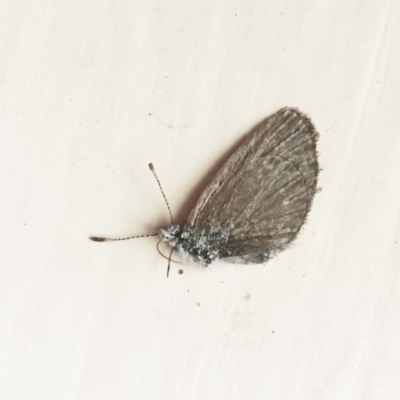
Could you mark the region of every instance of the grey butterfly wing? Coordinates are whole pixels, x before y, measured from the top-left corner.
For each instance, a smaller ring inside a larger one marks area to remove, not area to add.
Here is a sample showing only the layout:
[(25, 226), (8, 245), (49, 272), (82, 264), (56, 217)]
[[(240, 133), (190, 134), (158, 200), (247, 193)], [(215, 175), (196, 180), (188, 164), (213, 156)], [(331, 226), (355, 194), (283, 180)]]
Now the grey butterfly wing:
[(296, 237), (308, 214), (316, 189), (319, 168), (317, 159), (316, 144), (318, 135), (310, 119), (304, 114), (294, 108), (283, 108), (257, 125), (244, 141), (228, 159), (202, 193), (189, 217), (187, 225), (205, 229), (219, 227), (226, 230), (229, 234), (230, 240), (224, 256), (228, 261), (261, 263), (267, 260), (272, 253), (283, 249)]

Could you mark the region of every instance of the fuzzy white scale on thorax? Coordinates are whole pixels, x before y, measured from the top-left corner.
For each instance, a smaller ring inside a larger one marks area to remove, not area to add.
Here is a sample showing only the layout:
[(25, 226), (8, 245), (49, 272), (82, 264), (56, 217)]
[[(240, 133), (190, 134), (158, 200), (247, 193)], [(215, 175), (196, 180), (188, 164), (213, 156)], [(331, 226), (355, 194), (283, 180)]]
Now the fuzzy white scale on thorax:
[(231, 254), (229, 247), (230, 236), (227, 230), (220, 227), (208, 227), (200, 228), (193, 226), (185, 227), (184, 231), (177, 225), (173, 225), (165, 229), (160, 229), (160, 235), (170, 246), (178, 251), (181, 256), (201, 265), (207, 266), (217, 259), (229, 257)]

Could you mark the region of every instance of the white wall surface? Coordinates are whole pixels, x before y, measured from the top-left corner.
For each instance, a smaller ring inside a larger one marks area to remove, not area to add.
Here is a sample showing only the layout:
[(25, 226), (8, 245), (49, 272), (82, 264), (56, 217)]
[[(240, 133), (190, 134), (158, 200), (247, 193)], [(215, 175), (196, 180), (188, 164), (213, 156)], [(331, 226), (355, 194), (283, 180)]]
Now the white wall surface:
[[(5, 400), (123, 400), (127, 399), (196, 400), (350, 400), (400, 399), (400, 383), (400, 2), (385, 0), (330, 1), (316, 0), (174, 0), (164, 1), (134, 0), (0, 1), (0, 261), (0, 399)], [(120, 236), (151, 232), (156, 226), (168, 224), (168, 212), (147, 164), (154, 163), (176, 217), (201, 180), (228, 149), (260, 120), (286, 105), (298, 107), (311, 116), (321, 135), (318, 147), (322, 169), (318, 193), (308, 220), (293, 246), (265, 265), (249, 266), (218, 263), (207, 269), (194, 265), (172, 265), (170, 279), (165, 279), (166, 261), (156, 252), (156, 238), (116, 243), (91, 243), (88, 235)]]

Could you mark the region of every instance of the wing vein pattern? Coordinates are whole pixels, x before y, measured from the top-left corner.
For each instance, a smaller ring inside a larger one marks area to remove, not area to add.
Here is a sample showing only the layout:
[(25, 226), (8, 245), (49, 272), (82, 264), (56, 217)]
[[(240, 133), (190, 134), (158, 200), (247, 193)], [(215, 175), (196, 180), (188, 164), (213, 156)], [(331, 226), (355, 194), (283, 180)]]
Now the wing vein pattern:
[(266, 260), (270, 253), (284, 249), (297, 235), (309, 212), (316, 189), (319, 169), (316, 148), (318, 134), (309, 118), (295, 108), (283, 108), (263, 121), (255, 127), (217, 173), (199, 198), (187, 222), (187, 226), (197, 227), (205, 230), (218, 228), (225, 229), (229, 234), (229, 258), (235, 257), (238, 262), (261, 262)]

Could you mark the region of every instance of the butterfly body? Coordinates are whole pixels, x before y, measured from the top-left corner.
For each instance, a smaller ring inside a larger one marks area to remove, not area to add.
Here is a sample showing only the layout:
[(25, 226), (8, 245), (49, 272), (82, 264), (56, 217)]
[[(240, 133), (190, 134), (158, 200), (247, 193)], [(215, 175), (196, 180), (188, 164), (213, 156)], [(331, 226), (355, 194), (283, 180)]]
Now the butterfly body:
[(165, 229), (160, 229), (160, 235), (170, 246), (178, 251), (181, 256), (190, 260), (203, 266), (207, 266), (216, 260), (225, 258), (231, 256), (230, 243), (231, 238), (228, 230), (221, 227), (204, 227), (202, 228), (193, 226), (187, 227), (183, 230), (177, 225), (173, 225)]

